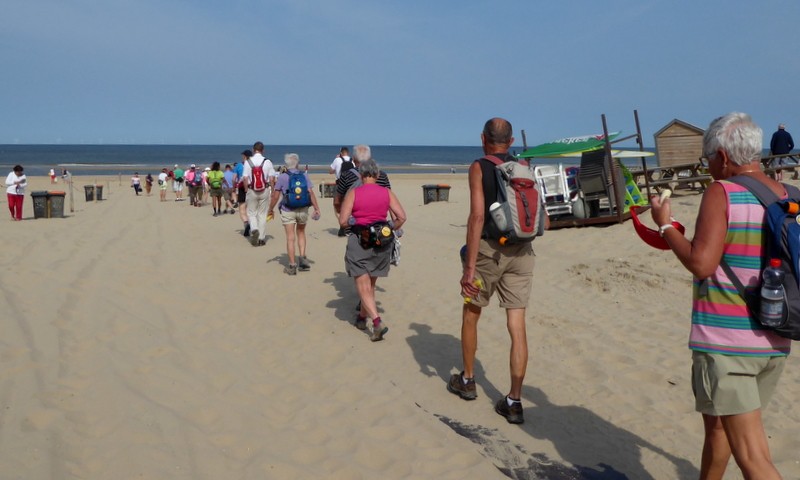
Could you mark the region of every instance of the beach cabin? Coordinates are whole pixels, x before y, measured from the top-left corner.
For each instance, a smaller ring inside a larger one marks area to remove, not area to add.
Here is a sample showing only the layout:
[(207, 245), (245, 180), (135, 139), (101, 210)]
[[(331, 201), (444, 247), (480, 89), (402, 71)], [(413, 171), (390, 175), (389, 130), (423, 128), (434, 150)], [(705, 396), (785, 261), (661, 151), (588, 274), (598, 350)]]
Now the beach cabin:
[(647, 181), (641, 187), (654, 188), (657, 192), (664, 188), (690, 188), (702, 191), (710, 180), (706, 167), (699, 160), (702, 155), (702, 142), (704, 129), (678, 119), (674, 119), (654, 134), (658, 167), (646, 170)]
[(657, 157), (659, 162), (659, 166), (667, 166), (691, 163), (697, 162), (702, 155), (702, 138), (704, 133), (704, 129), (678, 119), (674, 119), (654, 134), (655, 144)]

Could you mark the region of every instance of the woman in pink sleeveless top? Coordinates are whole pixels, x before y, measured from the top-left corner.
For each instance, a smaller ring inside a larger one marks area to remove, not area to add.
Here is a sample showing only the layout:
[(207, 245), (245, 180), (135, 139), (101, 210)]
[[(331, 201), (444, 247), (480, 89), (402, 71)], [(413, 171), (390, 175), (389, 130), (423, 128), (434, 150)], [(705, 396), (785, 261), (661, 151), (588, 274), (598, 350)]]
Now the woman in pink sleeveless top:
[(367, 159), (359, 164), (362, 185), (349, 190), (342, 201), (339, 217), (340, 225), (344, 228), (350, 227), (353, 232), (348, 237), (345, 255), (345, 264), (348, 275), (353, 278), (361, 301), (361, 306), (356, 322), (356, 327), (366, 331), (366, 317), (372, 318), (373, 325), (371, 341), (380, 341), (389, 329), (378, 314), (375, 298), (375, 287), (377, 278), (388, 276), (393, 245), (389, 242), (380, 246), (365, 248), (360, 244), (358, 232), (378, 222), (386, 222), (387, 216), (391, 211), (395, 233), (406, 220), (405, 211), (397, 198), (391, 190), (376, 184), (380, 172), (374, 160)]

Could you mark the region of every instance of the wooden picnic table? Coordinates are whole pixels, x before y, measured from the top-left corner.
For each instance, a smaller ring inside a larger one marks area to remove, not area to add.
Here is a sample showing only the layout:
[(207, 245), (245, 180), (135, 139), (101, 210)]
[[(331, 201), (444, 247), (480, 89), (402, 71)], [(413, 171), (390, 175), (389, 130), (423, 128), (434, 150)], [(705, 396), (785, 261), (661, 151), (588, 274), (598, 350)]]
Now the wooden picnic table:
[(640, 189), (648, 185), (652, 189), (659, 193), (662, 189), (669, 188), (673, 190), (680, 188), (688, 188), (703, 191), (711, 180), (707, 166), (698, 161), (696, 162), (649, 168), (645, 170), (640, 169), (631, 171), (634, 180)]

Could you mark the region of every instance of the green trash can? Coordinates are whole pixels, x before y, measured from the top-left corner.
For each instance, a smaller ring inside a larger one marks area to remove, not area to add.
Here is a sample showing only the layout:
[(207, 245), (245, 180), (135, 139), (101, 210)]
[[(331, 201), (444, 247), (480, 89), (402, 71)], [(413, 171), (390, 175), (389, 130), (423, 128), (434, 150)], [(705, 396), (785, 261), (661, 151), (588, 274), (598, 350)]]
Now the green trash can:
[(34, 219), (43, 218), (47, 218), (47, 199), (48, 191), (32, 191), (31, 195), (33, 203), (34, 215)]
[(65, 192), (61, 191), (47, 191), (47, 201), (49, 214), (48, 218), (64, 218), (64, 214)]
[(94, 185), (85, 185), (85, 199), (87, 202), (94, 201), (94, 192), (95, 188)]
[(424, 204), (428, 204), (428, 203), (437, 201), (438, 196), (437, 191), (437, 185), (428, 184), (422, 186), (423, 190), (423, 198)]

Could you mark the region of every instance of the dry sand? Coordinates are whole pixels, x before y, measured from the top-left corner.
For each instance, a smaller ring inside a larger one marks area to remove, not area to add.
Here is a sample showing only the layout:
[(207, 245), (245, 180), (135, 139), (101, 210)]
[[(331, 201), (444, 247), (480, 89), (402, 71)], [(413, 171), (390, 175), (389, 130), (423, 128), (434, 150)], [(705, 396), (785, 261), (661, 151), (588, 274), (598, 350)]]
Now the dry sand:
[[(493, 402), (508, 390), (508, 342), (503, 313), (493, 301), (480, 324), (478, 400), (466, 403), (445, 390), (446, 378), (460, 366), (459, 248), (464, 242), (468, 197), (465, 175), (392, 175), (393, 188), (409, 213), (401, 264), (378, 283), (377, 302), (390, 329), (385, 341), (375, 344), (351, 325), (356, 298), (351, 280), (343, 272), (343, 239), (337, 237), (330, 197), (323, 200), (323, 218), (308, 225), (308, 253), (313, 270), (290, 278), (282, 273), (286, 261), (284, 233), (278, 222), (269, 222), (267, 246), (253, 249), (242, 236), (238, 214), (213, 219), (210, 207), (192, 208), (186, 203), (134, 196), (126, 178), (102, 177), (106, 201), (86, 203), (82, 187), (94, 179), (75, 177), (75, 210), (64, 219), (34, 219), (30, 195), (24, 201), (25, 222), (5, 221), (0, 231), (2, 250), (0, 357), (0, 479), (167, 479), (424, 478), (660, 479), (697, 478), (702, 438), (700, 415), (694, 412), (689, 377), (690, 276), (671, 253), (653, 250), (637, 238), (629, 221), (621, 225), (552, 231), (536, 241), (537, 260), (533, 296), (528, 313), (530, 360), (523, 395), (526, 424), (514, 427), (493, 412)], [(765, 421), (775, 462), (785, 478), (800, 478), (800, 414), (793, 404), (800, 396), (797, 355), (791, 357)], [(686, 191), (672, 197), (678, 216), (691, 234), (700, 195)], [(422, 184), (443, 182), (452, 185), (448, 202), (423, 203)], [(50, 188), (49, 179), (34, 178), (28, 191)], [(726, 478), (742, 478), (733, 462)], [(316, 184), (332, 177), (313, 174)]]

